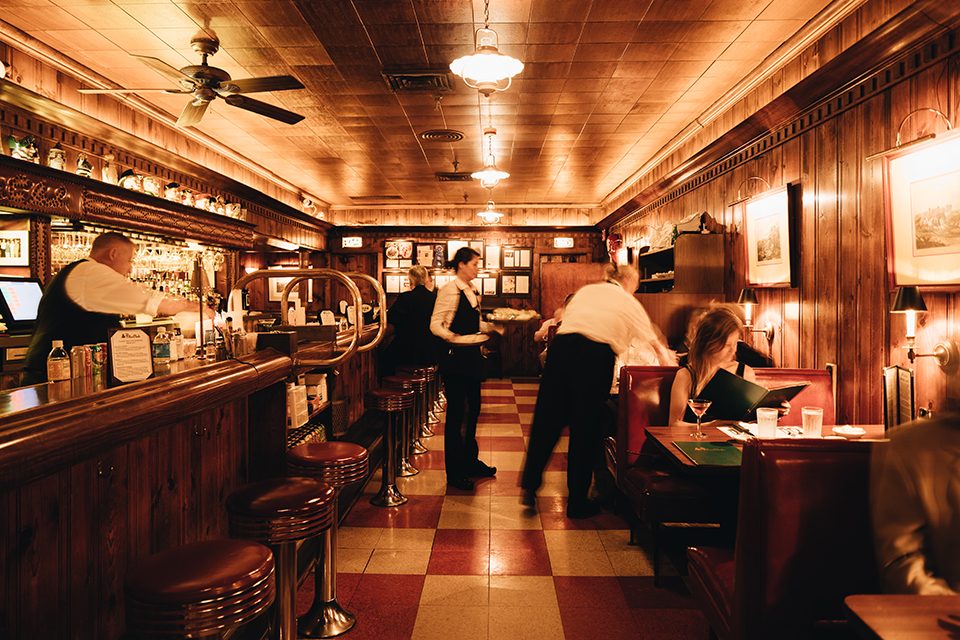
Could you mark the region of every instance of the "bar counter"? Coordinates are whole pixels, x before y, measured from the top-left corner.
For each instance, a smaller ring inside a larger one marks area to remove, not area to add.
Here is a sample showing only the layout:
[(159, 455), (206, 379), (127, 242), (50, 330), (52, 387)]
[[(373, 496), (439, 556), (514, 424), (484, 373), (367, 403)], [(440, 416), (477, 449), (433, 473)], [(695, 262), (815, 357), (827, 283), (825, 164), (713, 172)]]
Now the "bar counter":
[[(173, 366), (170, 374), (101, 391), (78, 380), (16, 389), (0, 394), (0, 581), (0, 638), (120, 638), (124, 631), (123, 580), (129, 568), (155, 552), (195, 541), (229, 538), (223, 502), (228, 494), (245, 483), (282, 472), (285, 425), (285, 380), (293, 370), (292, 358), (270, 349), (236, 359), (211, 363), (195, 361)], [(269, 442), (281, 443), (273, 453), (264, 444)]]

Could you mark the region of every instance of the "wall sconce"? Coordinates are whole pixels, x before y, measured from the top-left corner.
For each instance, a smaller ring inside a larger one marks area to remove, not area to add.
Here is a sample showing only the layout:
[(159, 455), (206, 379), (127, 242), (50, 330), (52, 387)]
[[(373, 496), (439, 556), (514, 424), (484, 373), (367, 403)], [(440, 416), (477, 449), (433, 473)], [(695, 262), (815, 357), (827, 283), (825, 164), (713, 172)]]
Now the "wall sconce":
[(744, 306), (745, 316), (744, 326), (747, 331), (761, 333), (765, 336), (766, 340), (770, 343), (774, 340), (775, 334), (775, 328), (773, 324), (768, 322), (762, 329), (753, 329), (752, 316), (753, 307), (758, 304), (758, 300), (754, 290), (750, 288), (743, 288), (738, 300), (738, 305)]
[(906, 324), (907, 354), (909, 360), (912, 365), (917, 357), (933, 357), (937, 364), (944, 370), (955, 367), (958, 361), (956, 345), (950, 340), (945, 340), (937, 343), (934, 348), (933, 353), (919, 354), (915, 352), (916, 340), (916, 314), (927, 311), (923, 298), (917, 286), (902, 286), (898, 290), (891, 308), (891, 313), (905, 313)]
[(910, 112), (905, 116), (898, 127), (895, 145), (893, 148), (878, 152), (866, 157), (867, 162), (895, 153), (912, 146), (937, 138), (937, 133), (931, 133), (908, 142), (901, 142), (903, 126), (910, 117), (919, 113), (930, 112), (938, 116), (943, 122), (947, 131), (953, 130), (952, 124), (945, 114), (937, 109), (931, 108), (921, 108)]
[(739, 184), (737, 191), (736, 199), (727, 206), (729, 207), (733, 207), (740, 203), (755, 197), (752, 195), (741, 196), (741, 190), (749, 181), (754, 180), (762, 182), (769, 191), (772, 188), (769, 182), (758, 176), (749, 176)]

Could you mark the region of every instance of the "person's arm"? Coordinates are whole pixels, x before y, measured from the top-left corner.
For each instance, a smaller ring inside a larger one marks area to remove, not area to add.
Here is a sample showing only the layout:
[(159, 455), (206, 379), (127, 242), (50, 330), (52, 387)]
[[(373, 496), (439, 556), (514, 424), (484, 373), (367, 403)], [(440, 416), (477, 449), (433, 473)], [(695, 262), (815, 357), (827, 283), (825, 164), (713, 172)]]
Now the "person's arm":
[[(187, 311), (194, 311), (199, 307), (199, 303), (181, 298), (168, 297), (164, 296), (159, 302), (156, 315), (169, 316), (173, 316), (179, 313)], [(208, 319), (215, 317), (214, 311), (205, 305), (202, 307), (204, 317)]]
[(549, 331), (549, 327), (554, 325), (556, 322), (555, 318), (549, 318), (542, 323), (539, 329), (535, 332), (534, 337), (535, 341), (546, 341)]
[(692, 378), (688, 369), (684, 368), (677, 371), (671, 390), (670, 400), (669, 421), (669, 425), (684, 425), (683, 419), (687, 406), (687, 400), (690, 396), (690, 392), (692, 387)]
[(437, 298), (431, 318), (430, 325), (430, 329), (433, 334), (448, 341), (457, 335), (448, 329), (455, 316), (459, 302), (459, 295), (460, 291), (456, 286), (450, 285), (442, 288), (438, 293)]
[(895, 439), (886, 448), (886, 456), (875, 452), (872, 467), (871, 498), (875, 548), (880, 571), (881, 587), (885, 593), (932, 595), (957, 595), (943, 578), (935, 576), (930, 569), (933, 565), (925, 553), (926, 547), (924, 533), (928, 526), (915, 481), (897, 449), (898, 444)]

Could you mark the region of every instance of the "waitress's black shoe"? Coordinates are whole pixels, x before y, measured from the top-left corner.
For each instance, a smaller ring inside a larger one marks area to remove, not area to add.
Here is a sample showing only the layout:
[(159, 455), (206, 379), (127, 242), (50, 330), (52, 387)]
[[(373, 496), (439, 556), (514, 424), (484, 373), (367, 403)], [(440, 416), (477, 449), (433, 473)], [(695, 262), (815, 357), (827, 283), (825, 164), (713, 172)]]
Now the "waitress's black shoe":
[(475, 486), (473, 481), (467, 478), (460, 478), (462, 479), (452, 480), (448, 479), (447, 484), (448, 486), (464, 491), (473, 491)]
[(478, 461), (477, 465), (473, 467), (471, 471), (468, 475), (472, 477), (486, 478), (495, 476), (497, 471), (496, 467), (489, 466), (484, 463)]

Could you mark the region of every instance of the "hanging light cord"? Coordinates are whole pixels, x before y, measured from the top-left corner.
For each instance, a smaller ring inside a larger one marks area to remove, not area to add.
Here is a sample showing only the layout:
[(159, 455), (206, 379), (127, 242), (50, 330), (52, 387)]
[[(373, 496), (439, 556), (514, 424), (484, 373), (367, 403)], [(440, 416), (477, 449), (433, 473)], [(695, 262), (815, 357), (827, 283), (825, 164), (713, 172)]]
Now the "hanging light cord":
[(489, 28), (489, 0), (485, 0), (484, 19), (484, 28), (487, 29)]

